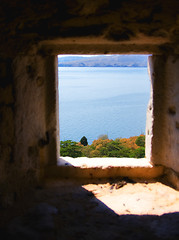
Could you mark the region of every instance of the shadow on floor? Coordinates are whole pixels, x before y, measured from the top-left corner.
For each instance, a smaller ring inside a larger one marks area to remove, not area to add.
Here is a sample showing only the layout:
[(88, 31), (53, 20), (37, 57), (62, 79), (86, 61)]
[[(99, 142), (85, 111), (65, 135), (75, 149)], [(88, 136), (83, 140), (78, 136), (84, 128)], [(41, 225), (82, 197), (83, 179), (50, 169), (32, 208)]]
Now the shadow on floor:
[(19, 216), (14, 217), (7, 225), (6, 227), (0, 230), (1, 238), (3, 240), (9, 240), (13, 239), (24, 240), (77, 240), (90, 240), (97, 239), (109, 240), (130, 239), (137, 240), (162, 239), (173, 240), (179, 239), (179, 212), (167, 214), (161, 216), (153, 215), (118, 215), (112, 210), (94, 196), (92, 192), (86, 190), (79, 183), (66, 181), (61, 183), (60, 181), (49, 184), (45, 188), (37, 190), (30, 207)]

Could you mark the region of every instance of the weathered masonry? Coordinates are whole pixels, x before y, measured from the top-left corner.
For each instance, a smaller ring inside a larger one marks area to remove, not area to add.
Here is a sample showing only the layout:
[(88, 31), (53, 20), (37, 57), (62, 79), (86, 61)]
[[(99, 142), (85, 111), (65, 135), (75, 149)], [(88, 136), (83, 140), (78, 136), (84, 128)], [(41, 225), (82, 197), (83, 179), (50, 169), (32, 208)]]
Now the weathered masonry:
[(152, 89), (150, 102), (147, 112), (146, 147), (147, 157), (154, 166), (164, 166), (164, 172), (175, 187), (179, 186), (179, 56), (179, 47), (178, 43), (179, 37), (179, 25), (178, 0), (172, 0), (168, 1), (162, 0), (149, 1), (131, 0), (126, 1), (122, 0), (117, 1), (109, 0), (92, 1), (84, 0), (67, 0), (60, 1), (54, 0), (38, 1), (2, 0), (0, 6), (0, 27), (1, 31), (0, 44), (0, 205), (8, 206), (21, 197), (25, 190), (35, 187), (43, 181), (45, 169), (56, 164), (59, 150), (58, 135), (58, 107), (57, 84), (57, 54), (152, 54), (149, 60), (149, 64)]

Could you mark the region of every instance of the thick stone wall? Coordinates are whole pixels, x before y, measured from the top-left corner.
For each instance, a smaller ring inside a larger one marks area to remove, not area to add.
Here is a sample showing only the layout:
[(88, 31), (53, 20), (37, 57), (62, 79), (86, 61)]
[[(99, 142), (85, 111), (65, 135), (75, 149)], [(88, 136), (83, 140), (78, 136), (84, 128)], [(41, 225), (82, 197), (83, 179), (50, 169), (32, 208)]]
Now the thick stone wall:
[[(11, 175), (13, 170), (14, 164), (14, 145), (15, 139), (14, 118), (15, 120), (14, 113), (15, 109), (14, 100), (15, 96), (14, 91), (13, 77), (12, 70), (12, 63), (11, 59), (4, 58), (0, 58), (0, 77), (1, 81), (0, 82), (0, 206), (5, 202), (9, 204), (14, 201), (14, 191), (12, 191), (11, 186), (12, 181), (11, 180)], [(10, 195), (5, 193), (10, 192)]]
[(56, 125), (58, 128), (56, 116), (56, 75), (56, 57), (52, 56), (26, 55), (19, 55), (12, 61), (2, 61), (1, 65), (1, 83), (0, 92), (1, 96), (0, 109), (0, 127), (1, 131), (0, 138), (0, 205), (5, 206), (11, 204), (22, 195), (25, 190), (27, 190), (33, 186), (39, 185), (43, 179), (43, 170), (48, 165), (53, 165), (56, 163), (57, 155), (57, 132)]
[(166, 0), (144, 1), (137, 0), (119, 1), (107, 0), (103, 1), (75, 0), (62, 1), (52, 0), (38, 1), (2, 0), (0, 6), (0, 27), (1, 31), (0, 42), (0, 173), (0, 205), (6, 205), (11, 204), (27, 189), (39, 183), (43, 177), (44, 166), (55, 165), (59, 150), (58, 137), (58, 118), (57, 65), (56, 55), (64, 53), (82, 54), (133, 53), (148, 53), (162, 55), (152, 58), (151, 64), (153, 94), (150, 108), (148, 114), (151, 118), (148, 135), (148, 156), (154, 164), (161, 164), (178, 172), (178, 116), (178, 60), (175, 56), (179, 53), (178, 41), (179, 37), (179, 27), (178, 0), (164, 1)]
[(100, 0), (96, 1), (82, 0), (51, 0), (39, 1), (29, 0), (25, 2), (20, 0), (1, 0), (0, 13), (0, 22), (1, 36), (0, 53), (4, 55), (11, 56), (28, 50), (33, 45), (37, 44), (42, 41), (59, 40), (66, 44), (66, 39), (70, 39), (71, 44), (78, 43), (80, 38), (85, 39), (90, 43), (90, 38), (95, 38), (97, 44), (102, 43), (102, 40), (108, 41), (110, 45), (112, 42), (123, 44), (123, 52), (126, 48), (126, 45), (133, 46), (129, 49), (132, 51), (136, 48), (150, 52), (151, 49), (157, 49), (164, 52), (172, 49), (175, 52), (179, 51), (178, 45), (178, 23), (179, 19), (178, 14), (178, 0), (145, 0), (145, 2), (138, 0), (121, 0), (117, 1), (111, 0)]
[(46, 130), (45, 114), (45, 77), (43, 64), (43, 60), (38, 56), (18, 56), (14, 61), (14, 74), (15, 82), (16, 102), (15, 131), (16, 140), (15, 147), (15, 160), (17, 165), (17, 162), (19, 166), (23, 171), (28, 171), (29, 169), (35, 173), (35, 169), (39, 168), (40, 161), (39, 160), (41, 153), (39, 145), (39, 141), (46, 138), (45, 134)]
[(156, 56), (150, 57), (150, 72), (152, 89), (151, 98), (148, 108), (148, 121), (146, 130), (147, 148), (147, 156), (152, 162), (154, 164), (164, 165), (165, 167), (170, 168), (179, 173), (179, 131), (178, 133), (179, 125), (179, 83), (178, 79), (179, 73), (179, 56), (175, 55), (171, 56), (164, 55), (162, 56)]
[(170, 56), (166, 59), (166, 63), (164, 71), (165, 72), (166, 84), (166, 105), (165, 109), (166, 119), (166, 125), (164, 139), (164, 149), (163, 156), (162, 158), (164, 162), (162, 163), (167, 167), (171, 168), (174, 170), (179, 173), (179, 119), (179, 55), (175, 56)]

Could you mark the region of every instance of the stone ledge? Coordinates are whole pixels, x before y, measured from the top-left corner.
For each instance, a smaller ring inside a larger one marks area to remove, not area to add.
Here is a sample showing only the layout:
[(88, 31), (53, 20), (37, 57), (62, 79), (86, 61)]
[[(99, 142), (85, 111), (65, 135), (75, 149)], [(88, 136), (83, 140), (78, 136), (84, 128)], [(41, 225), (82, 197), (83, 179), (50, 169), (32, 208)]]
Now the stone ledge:
[(72, 178), (107, 178), (128, 177), (133, 178), (152, 179), (160, 176), (163, 174), (164, 168), (161, 166), (154, 166), (146, 159), (116, 158), (77, 158), (63, 157), (58, 160), (57, 166), (46, 167), (45, 174), (46, 177), (55, 178), (67, 177)]
[(117, 158), (113, 157), (109, 158), (93, 158), (81, 157), (77, 158), (67, 157), (60, 157), (57, 162), (57, 166), (70, 166), (84, 168), (101, 168), (103, 169), (111, 167), (147, 167), (151, 168), (153, 167), (149, 160), (148, 160), (145, 158), (138, 159), (136, 158)]

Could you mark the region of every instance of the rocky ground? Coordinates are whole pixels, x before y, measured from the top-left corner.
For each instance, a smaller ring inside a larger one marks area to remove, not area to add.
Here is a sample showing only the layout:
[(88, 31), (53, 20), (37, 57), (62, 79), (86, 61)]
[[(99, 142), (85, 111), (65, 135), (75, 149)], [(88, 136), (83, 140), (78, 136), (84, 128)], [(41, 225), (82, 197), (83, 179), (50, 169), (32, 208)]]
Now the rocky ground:
[(77, 240), (75, 239), (83, 240), (104, 239), (102, 240), (135, 239), (139, 240), (142, 239), (165, 239), (170, 240), (179, 239), (179, 192), (168, 186), (159, 182), (136, 182), (129, 179), (126, 178), (122, 179), (97, 181), (89, 183), (88, 181), (52, 180), (47, 182), (44, 187), (36, 190), (35, 197), (29, 197), (27, 202), (18, 206), (14, 212), (11, 210), (11, 216), (8, 222), (2, 212), (1, 218), (0, 239), (5, 240), (13, 239), (24, 240)]

